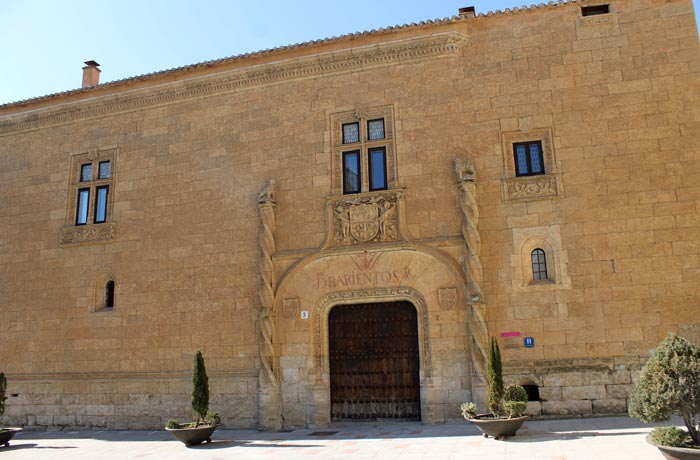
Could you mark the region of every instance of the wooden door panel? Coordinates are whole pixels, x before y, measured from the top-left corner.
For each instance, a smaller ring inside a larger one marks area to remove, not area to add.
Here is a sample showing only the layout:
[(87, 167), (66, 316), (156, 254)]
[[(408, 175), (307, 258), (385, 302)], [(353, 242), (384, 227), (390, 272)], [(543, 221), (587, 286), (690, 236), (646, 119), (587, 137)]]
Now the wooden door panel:
[(419, 355), (417, 329), (417, 314), (414, 306), (407, 302), (393, 302), (358, 305), (345, 305), (334, 307), (329, 316), (329, 341), (331, 392), (331, 415), (334, 420), (356, 419), (373, 420), (384, 418), (420, 420)]

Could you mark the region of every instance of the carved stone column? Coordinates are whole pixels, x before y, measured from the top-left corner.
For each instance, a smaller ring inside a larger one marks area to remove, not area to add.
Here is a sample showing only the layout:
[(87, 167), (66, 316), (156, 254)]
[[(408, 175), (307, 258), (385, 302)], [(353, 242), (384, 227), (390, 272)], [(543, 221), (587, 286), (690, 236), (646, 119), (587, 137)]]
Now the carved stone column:
[(275, 272), (272, 257), (275, 251), (275, 245), (274, 234), (276, 226), (276, 184), (275, 180), (270, 180), (259, 196), (258, 207), (261, 224), (259, 241), (260, 249), (259, 269), (260, 271), (258, 293), (260, 301), (260, 357), (261, 367), (259, 377), (259, 430), (279, 430), (282, 426), (282, 416), (280, 386), (274, 366), (275, 355), (274, 344), (274, 318), (273, 309), (276, 285)]
[(458, 187), (460, 191), (460, 206), (463, 214), (462, 231), (466, 249), (466, 256), (462, 258), (461, 263), (467, 279), (467, 285), (471, 302), (480, 302), (483, 296), (481, 286), (483, 279), (483, 272), (480, 258), (481, 240), (478, 230), (479, 212), (476, 197), (476, 189), (473, 165), (468, 161), (456, 159), (454, 165), (458, 181)]
[(475, 177), (473, 164), (467, 160), (455, 159), (454, 166), (460, 193), (460, 207), (463, 214), (462, 231), (465, 244), (465, 255), (460, 261), (466, 278), (469, 306), (469, 313), (467, 323), (468, 334), (470, 335), (471, 377), (472, 400), (482, 407), (487, 388), (485, 379), (486, 361), (485, 345), (488, 339), (488, 330), (482, 314), (483, 302), (483, 296), (481, 285), (483, 278), (483, 271), (480, 258), (481, 240), (478, 230), (479, 212), (476, 197)]

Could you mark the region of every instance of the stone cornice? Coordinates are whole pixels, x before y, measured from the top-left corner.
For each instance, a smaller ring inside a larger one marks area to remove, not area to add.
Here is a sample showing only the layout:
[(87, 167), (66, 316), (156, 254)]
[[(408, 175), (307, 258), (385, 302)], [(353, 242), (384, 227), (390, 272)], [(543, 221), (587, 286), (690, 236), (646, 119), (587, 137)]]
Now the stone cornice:
[(309, 78), (389, 65), (399, 62), (408, 62), (458, 54), (462, 45), (466, 42), (466, 37), (456, 32), (447, 32), (408, 39), (351, 48), (338, 51), (285, 60), (223, 72), (207, 76), (135, 90), (115, 93), (80, 101), (54, 105), (50, 107), (0, 117), (0, 135), (31, 130), (47, 126), (75, 122), (83, 119), (136, 110), (147, 107), (171, 104), (184, 100), (228, 93), (250, 88)]

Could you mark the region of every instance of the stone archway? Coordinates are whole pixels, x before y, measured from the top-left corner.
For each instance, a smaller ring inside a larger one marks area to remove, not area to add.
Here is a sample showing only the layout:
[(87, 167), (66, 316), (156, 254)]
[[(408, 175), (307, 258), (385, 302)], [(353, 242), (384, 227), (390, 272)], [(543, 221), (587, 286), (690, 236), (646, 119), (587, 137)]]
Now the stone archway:
[(464, 283), (459, 266), (439, 251), (403, 245), (373, 250), (322, 253), (301, 261), (289, 270), (280, 284), (276, 298), (276, 339), (285, 426), (327, 426), (331, 421), (331, 395), (329, 362), (328, 314), (335, 306), (387, 302), (410, 302), (416, 310), (419, 357), (420, 415), (424, 423), (439, 423), (458, 418), (458, 403), (471, 398), (469, 339), (466, 325), (468, 313), (464, 292)]

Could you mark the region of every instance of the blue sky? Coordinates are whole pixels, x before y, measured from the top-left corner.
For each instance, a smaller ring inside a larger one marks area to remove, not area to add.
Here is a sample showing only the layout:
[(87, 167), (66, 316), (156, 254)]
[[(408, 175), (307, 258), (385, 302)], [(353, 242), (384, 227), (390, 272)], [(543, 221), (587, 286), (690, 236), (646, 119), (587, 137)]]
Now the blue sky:
[[(353, 2), (310, 0), (285, 1), (279, 0), (122, 0), (103, 2), (95, 0), (0, 0), (0, 104), (77, 88), (81, 83), (83, 61), (95, 60), (101, 64), (101, 83), (237, 54), (382, 27), (456, 15), (459, 7), (473, 5), (479, 13), (539, 2), (544, 0), (357, 0)], [(700, 0), (693, 0), (697, 16)]]

